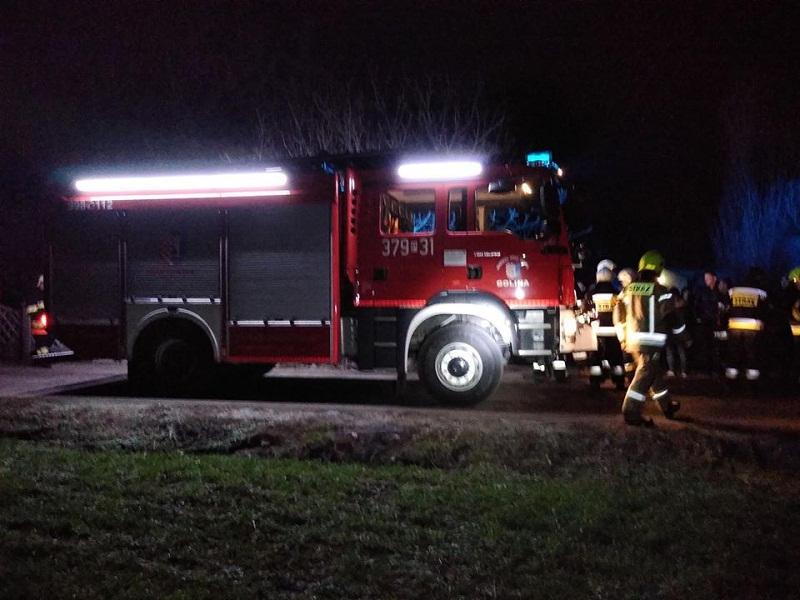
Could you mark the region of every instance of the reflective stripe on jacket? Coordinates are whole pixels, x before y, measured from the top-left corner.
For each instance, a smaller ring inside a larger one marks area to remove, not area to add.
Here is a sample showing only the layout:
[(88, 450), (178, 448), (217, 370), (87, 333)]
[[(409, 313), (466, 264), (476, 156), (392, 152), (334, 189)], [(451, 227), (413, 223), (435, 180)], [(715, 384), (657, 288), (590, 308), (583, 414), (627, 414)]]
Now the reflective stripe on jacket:
[(617, 301), (618, 293), (610, 281), (602, 281), (594, 283), (587, 291), (586, 297), (592, 304), (597, 317), (591, 324), (597, 336), (602, 337), (615, 337), (616, 335), (613, 318), (613, 309)]
[(26, 313), (31, 315), (44, 310), (45, 309), (45, 305), (43, 300), (39, 300), (37, 301), (32, 301), (26, 305)]
[(728, 324), (728, 330), (747, 331), (762, 331), (767, 309), (767, 292), (759, 288), (738, 286), (730, 289), (729, 294), (731, 301)]
[(618, 337), (628, 350), (656, 349), (664, 347), (668, 333), (681, 334), (685, 328), (682, 316), (676, 305), (676, 300), (666, 287), (654, 281), (637, 281), (628, 285), (622, 293), (614, 309), (614, 321)]

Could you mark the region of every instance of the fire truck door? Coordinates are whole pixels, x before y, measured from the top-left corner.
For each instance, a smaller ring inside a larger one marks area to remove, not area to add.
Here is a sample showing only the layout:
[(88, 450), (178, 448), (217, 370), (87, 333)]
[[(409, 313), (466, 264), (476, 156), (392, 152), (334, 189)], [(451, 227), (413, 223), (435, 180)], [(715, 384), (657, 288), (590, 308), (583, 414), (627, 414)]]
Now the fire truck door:
[[(503, 206), (484, 206), (480, 203), (473, 202), (468, 188), (451, 187), (447, 191), (447, 211), (449, 216), (446, 233), (441, 241), (444, 289), (484, 291), (508, 301), (514, 301), (526, 296), (531, 286), (531, 261), (537, 248), (532, 239), (523, 239), (519, 231), (512, 229), (522, 220), (519, 216), (521, 211), (504, 210)], [(509, 216), (517, 216), (512, 220)]]
[(485, 275), (483, 265), (475, 262), (472, 250), (472, 243), (468, 234), (467, 219), (468, 208), (467, 204), (468, 196), (468, 190), (464, 187), (454, 187), (446, 189), (447, 199), (447, 232), (442, 241), (442, 248), (443, 288), (451, 290), (466, 289), (480, 285)]
[[(360, 296), (364, 302), (378, 306), (420, 306), (440, 290), (442, 257), (438, 244), (442, 215), (436, 213), (435, 189), (431, 186), (412, 189), (366, 190), (367, 205), (375, 209), (368, 215), (364, 240), (373, 239), (361, 254)], [(368, 232), (377, 230), (377, 238)]]

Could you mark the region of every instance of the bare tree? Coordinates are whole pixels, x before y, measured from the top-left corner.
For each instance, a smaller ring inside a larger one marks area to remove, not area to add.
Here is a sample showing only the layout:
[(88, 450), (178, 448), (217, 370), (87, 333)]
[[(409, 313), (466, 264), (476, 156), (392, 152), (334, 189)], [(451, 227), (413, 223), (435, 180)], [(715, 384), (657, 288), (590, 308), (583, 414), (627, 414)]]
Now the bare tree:
[(794, 143), (793, 120), (783, 107), (775, 104), (775, 98), (784, 98), (761, 79), (757, 78), (738, 86), (731, 95), (723, 109), (723, 121), (727, 133), (728, 151), (728, 175), (713, 237), (714, 248), (718, 265), (740, 278), (750, 266), (759, 266), (776, 275), (800, 260), (796, 255), (800, 238), (800, 182), (798, 168), (798, 152)]
[(714, 246), (718, 264), (736, 277), (742, 277), (750, 266), (759, 266), (776, 274), (783, 271), (792, 264), (792, 251), (800, 235), (800, 181), (779, 179), (761, 191), (751, 177), (742, 172), (729, 186), (725, 202), (721, 208), (718, 219), (719, 224), (714, 235)]
[(296, 82), (284, 89), (284, 93), (267, 107), (258, 111), (257, 145), (255, 154), (258, 159), (312, 156), (320, 153), (343, 154), (403, 150), (423, 150), (449, 153), (464, 152), (499, 153), (507, 150), (511, 144), (503, 111), (490, 105), (480, 85), (463, 85), (450, 78), (430, 76), (419, 80), (408, 77), (380, 80), (371, 77), (372, 83), (365, 88), (352, 81), (344, 83), (330, 79), (308, 79), (303, 83)]

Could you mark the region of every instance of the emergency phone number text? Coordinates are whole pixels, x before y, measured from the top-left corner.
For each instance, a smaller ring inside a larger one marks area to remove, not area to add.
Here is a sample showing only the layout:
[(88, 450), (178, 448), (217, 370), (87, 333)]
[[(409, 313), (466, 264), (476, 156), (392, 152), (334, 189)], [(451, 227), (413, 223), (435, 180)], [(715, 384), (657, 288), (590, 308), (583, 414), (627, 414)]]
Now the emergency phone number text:
[(408, 256), (412, 255), (425, 256), (432, 256), (434, 252), (434, 237), (426, 237), (424, 238), (384, 238), (382, 241), (382, 256), (386, 257), (393, 256)]

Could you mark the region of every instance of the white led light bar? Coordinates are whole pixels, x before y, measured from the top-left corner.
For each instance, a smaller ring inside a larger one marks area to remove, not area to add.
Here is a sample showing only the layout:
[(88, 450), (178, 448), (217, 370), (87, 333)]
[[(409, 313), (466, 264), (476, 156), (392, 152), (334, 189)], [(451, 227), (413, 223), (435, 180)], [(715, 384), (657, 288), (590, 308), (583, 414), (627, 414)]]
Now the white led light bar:
[(253, 198), (273, 196), (290, 196), (290, 191), (285, 189), (271, 190), (264, 190), (248, 190), (221, 192), (152, 193), (88, 195), (75, 199), (80, 202), (137, 201), (160, 200), (187, 200), (210, 199), (243, 198)]
[(407, 163), (400, 165), (397, 172), (399, 177), (404, 180), (425, 181), (455, 180), (475, 177), (481, 174), (483, 169), (481, 163), (474, 161), (443, 161), (439, 162), (429, 162)]
[(75, 188), (80, 192), (88, 194), (134, 194), (150, 192), (157, 193), (174, 192), (222, 192), (226, 190), (249, 190), (263, 188), (273, 188), (285, 186), (288, 180), (286, 173), (279, 171), (265, 171), (252, 173), (234, 173), (136, 177), (82, 179), (75, 181)]

